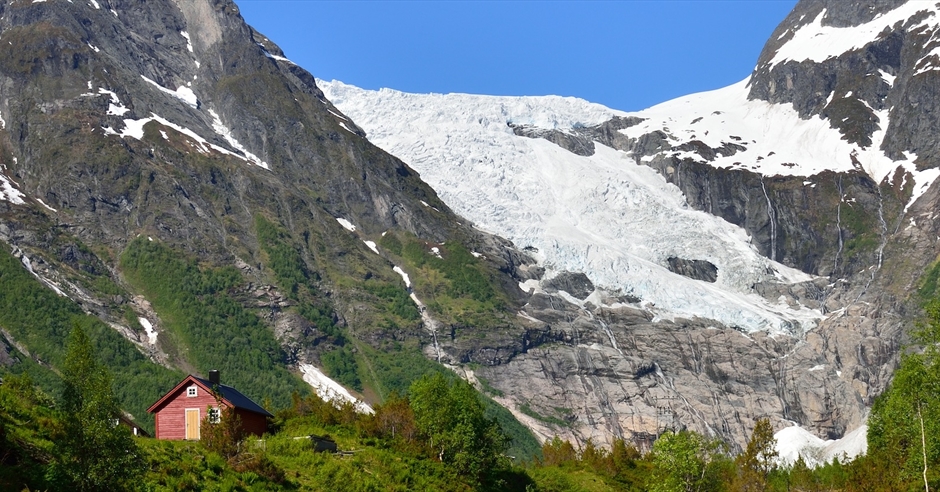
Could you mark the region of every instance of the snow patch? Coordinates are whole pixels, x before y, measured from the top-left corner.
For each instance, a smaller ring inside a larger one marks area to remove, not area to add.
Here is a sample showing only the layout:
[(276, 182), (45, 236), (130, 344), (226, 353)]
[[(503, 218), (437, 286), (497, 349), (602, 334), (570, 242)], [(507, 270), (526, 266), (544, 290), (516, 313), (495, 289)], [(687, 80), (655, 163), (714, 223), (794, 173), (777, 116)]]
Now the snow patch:
[(800, 62), (805, 61), (821, 62), (861, 48), (876, 40), (884, 30), (907, 24), (910, 19), (921, 11), (929, 14), (920, 22), (906, 26), (907, 31), (911, 31), (924, 27), (936, 27), (938, 23), (938, 7), (932, 2), (911, 1), (903, 4), (891, 11), (879, 15), (870, 21), (859, 26), (845, 27), (824, 26), (822, 22), (827, 12), (824, 8), (813, 21), (798, 28), (791, 39), (781, 46), (769, 63), (771, 68), (777, 64), (792, 61)]
[(47, 209), (53, 212), (57, 212), (57, 209), (55, 209), (48, 205), (41, 199), (37, 197), (38, 198), (35, 198), (37, 202)]
[(843, 462), (853, 459), (867, 452), (867, 425), (861, 426), (837, 440), (822, 440), (798, 425), (795, 425), (778, 431), (774, 436), (780, 464), (791, 465), (801, 456), (808, 467), (815, 467), (830, 462), (835, 458)]
[(412, 286), (409, 275), (401, 268), (398, 266), (394, 266), (393, 271), (401, 276), (405, 284), (406, 288), (410, 289)]
[(430, 205), (426, 202), (422, 200), (420, 200), (420, 202), (422, 205), (438, 212), (440, 212), (440, 210)]
[[(744, 169), (767, 176), (812, 176), (824, 171), (847, 172), (855, 170), (857, 164), (879, 184), (900, 167), (912, 175), (915, 182), (914, 193), (905, 208), (910, 207), (940, 175), (939, 169), (918, 170), (914, 162), (918, 156), (908, 152), (902, 160), (894, 161), (880, 150), (890, 123), (889, 110), (874, 112), (879, 122), (869, 147), (860, 147), (843, 139), (839, 131), (831, 127), (829, 121), (817, 116), (803, 120), (792, 106), (747, 99), (749, 78), (723, 89), (684, 96), (630, 115), (645, 119), (642, 123), (620, 131), (629, 138), (638, 138), (651, 132), (667, 130), (667, 138), (673, 146), (697, 140), (712, 148), (718, 148), (730, 143), (746, 148), (730, 156), (719, 155), (706, 163), (715, 168)], [(706, 159), (694, 152), (665, 152), (680, 158), (688, 157), (704, 163)], [(695, 116), (696, 125), (684, 123)]]
[(364, 244), (377, 254), (380, 254), (377, 248), (376, 242), (368, 240), (363, 240)]
[(194, 53), (193, 44), (192, 46), (190, 35), (185, 31), (180, 31), (180, 34), (186, 39), (187, 43), (187, 48), (189, 52)]
[[(98, 88), (98, 95), (108, 95), (111, 99), (108, 110), (106, 114), (111, 115), (122, 116), (130, 110), (123, 105), (115, 92), (107, 90), (103, 88)], [(92, 89), (92, 85), (89, 80), (88, 85), (89, 89)], [(93, 96), (95, 94), (87, 94)]]
[(350, 231), (351, 232), (355, 232), (356, 230), (356, 226), (352, 224), (349, 220), (342, 218), (336, 218), (337, 222), (346, 229)]
[(141, 75), (144, 80), (157, 88), (161, 91), (177, 98), (194, 108), (198, 108), (198, 98), (192, 90), (191, 88), (185, 86), (181, 86), (175, 91), (166, 88), (145, 76)]
[(264, 46), (264, 45), (260, 43), (256, 43), (262, 50), (263, 54), (267, 57), (274, 60), (286, 62), (295, 65), (297, 64), (287, 58), (270, 53)]
[(879, 70), (879, 74), (884, 81), (890, 86), (893, 86), (896, 79), (896, 76), (888, 74), (888, 73), (882, 70)]
[(90, 5), (94, 7), (96, 9), (100, 9), (100, 6), (96, 0), (88, 0), (90, 1)]
[(143, 317), (139, 317), (138, 320), (141, 325), (144, 329), (147, 335), (148, 339), (148, 343), (151, 345), (155, 345), (157, 340), (157, 336), (158, 334), (149, 320)]
[(341, 385), (324, 374), (315, 366), (308, 364), (300, 364), (299, 367), (303, 375), (304, 381), (311, 385), (318, 396), (324, 400), (336, 404), (349, 403), (353, 404), (358, 413), (373, 414), (374, 410), (369, 405), (354, 397)]
[(108, 110), (106, 114), (109, 115), (122, 116), (128, 112), (129, 112), (129, 109), (121, 105), (118, 105), (111, 103)]
[(151, 121), (155, 121), (178, 132), (188, 136), (197, 143), (197, 148), (200, 152), (207, 153), (211, 149), (223, 154), (238, 158), (245, 161), (268, 169), (266, 163), (262, 162), (260, 164), (243, 155), (234, 152), (217, 145), (209, 143), (208, 141), (190, 129), (177, 125), (153, 113), (149, 117), (136, 120), (130, 119), (124, 119), (125, 129), (118, 131), (110, 127), (102, 127), (106, 135), (116, 135), (122, 137), (130, 137), (139, 140), (143, 138), (144, 132), (144, 126)]
[(21, 205), (25, 203), (25, 195), (13, 186), (11, 180), (2, 174), (0, 174), (0, 200), (7, 201), (17, 205)]
[(264, 169), (270, 169), (267, 163), (263, 161), (255, 155), (251, 153), (242, 145), (236, 140), (232, 134), (232, 130), (225, 126), (216, 112), (210, 109), (209, 112), (213, 119), (213, 127), (214, 131), (225, 139), (233, 148), (242, 153), (247, 160)]

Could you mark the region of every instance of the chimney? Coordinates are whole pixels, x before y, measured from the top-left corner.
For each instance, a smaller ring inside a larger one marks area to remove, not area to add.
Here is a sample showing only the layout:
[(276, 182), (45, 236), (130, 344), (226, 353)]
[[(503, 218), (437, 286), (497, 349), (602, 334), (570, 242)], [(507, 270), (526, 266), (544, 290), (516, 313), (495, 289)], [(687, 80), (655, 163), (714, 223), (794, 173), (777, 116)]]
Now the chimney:
[(220, 375), (218, 370), (210, 370), (209, 373), (209, 380), (212, 385), (220, 385)]

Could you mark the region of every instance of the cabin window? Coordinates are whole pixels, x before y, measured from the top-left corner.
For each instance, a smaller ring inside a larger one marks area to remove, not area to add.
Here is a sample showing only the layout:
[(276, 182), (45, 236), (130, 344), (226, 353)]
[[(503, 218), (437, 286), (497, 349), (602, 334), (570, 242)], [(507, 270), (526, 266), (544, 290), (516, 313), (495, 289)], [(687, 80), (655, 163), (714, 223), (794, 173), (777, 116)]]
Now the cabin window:
[(197, 397), (198, 395), (197, 391), (197, 387), (195, 385), (187, 388), (187, 397)]
[(213, 408), (209, 407), (207, 414), (207, 418), (210, 423), (215, 424), (220, 422), (220, 408)]

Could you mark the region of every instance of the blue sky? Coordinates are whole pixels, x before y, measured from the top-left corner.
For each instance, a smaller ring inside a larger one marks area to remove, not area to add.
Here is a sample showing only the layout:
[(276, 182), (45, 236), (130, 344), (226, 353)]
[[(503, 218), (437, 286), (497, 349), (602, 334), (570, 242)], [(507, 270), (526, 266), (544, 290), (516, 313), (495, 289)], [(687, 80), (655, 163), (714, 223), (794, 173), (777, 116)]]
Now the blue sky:
[(387, 87), (408, 92), (458, 92), (499, 95), (558, 95), (579, 97), (620, 110), (638, 110), (685, 94), (723, 87), (748, 76), (767, 38), (794, 6), (797, 0), (761, 0), (485, 1), (390, 1), (236, 0), (246, 21), (283, 48), (286, 56), (321, 79), (335, 79), (369, 89)]

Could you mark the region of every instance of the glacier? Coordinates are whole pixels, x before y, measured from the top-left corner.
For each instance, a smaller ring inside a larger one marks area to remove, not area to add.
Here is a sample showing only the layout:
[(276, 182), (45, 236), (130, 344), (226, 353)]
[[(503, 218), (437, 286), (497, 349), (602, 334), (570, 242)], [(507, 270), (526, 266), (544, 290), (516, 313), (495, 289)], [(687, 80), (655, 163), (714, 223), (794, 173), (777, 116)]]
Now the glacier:
[[(812, 280), (810, 276), (761, 256), (742, 229), (712, 215), (689, 208), (680, 190), (629, 154), (597, 144), (592, 156), (578, 156), (548, 141), (515, 135), (508, 123), (562, 131), (600, 124), (615, 116), (631, 115), (576, 98), (555, 96), (511, 97), (458, 94), (409, 94), (388, 89), (368, 91), (338, 81), (316, 81), (332, 103), (365, 130), (370, 141), (408, 163), (438, 192), (442, 200), (481, 229), (508, 238), (521, 248), (527, 248), (546, 269), (548, 278), (563, 271), (583, 272), (602, 290), (639, 297), (644, 308), (663, 318), (703, 318), (747, 331), (798, 332), (812, 328), (823, 316), (819, 311), (779, 300), (766, 300), (753, 292), (754, 283), (771, 281), (790, 283)], [(682, 277), (667, 270), (666, 259), (672, 257), (710, 261), (719, 269), (715, 284)], [(737, 97), (744, 85), (731, 86)]]

